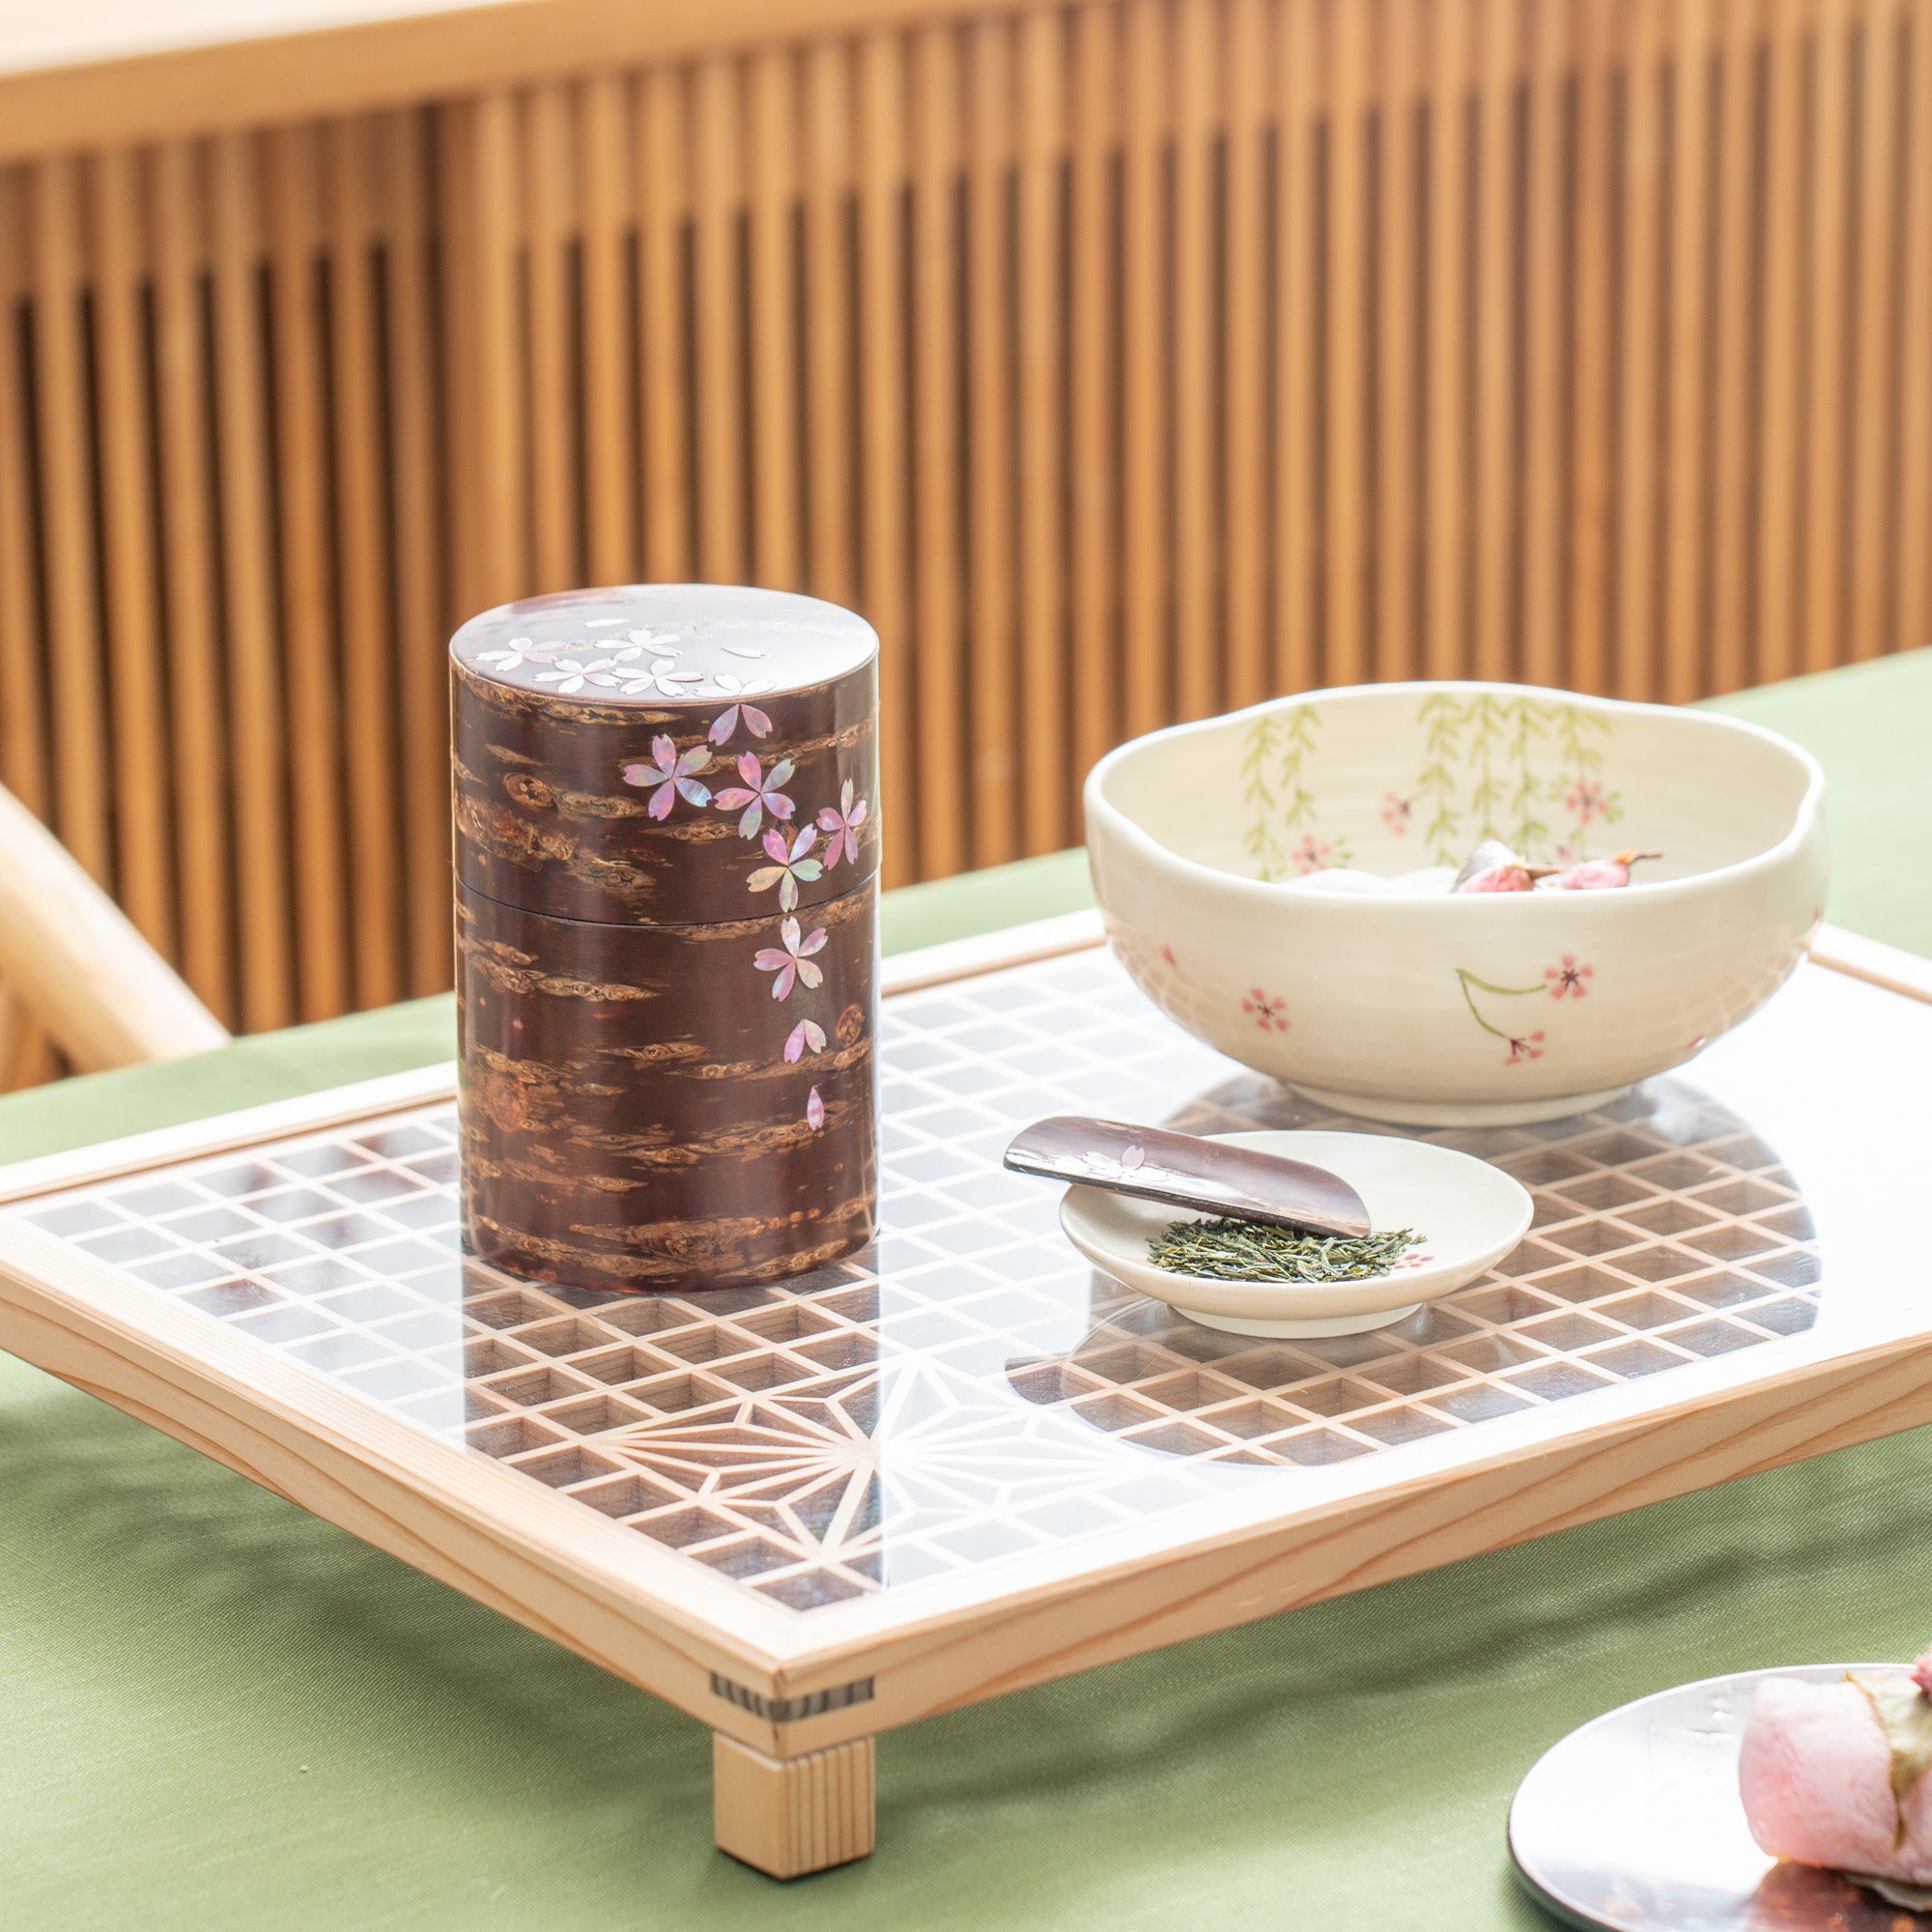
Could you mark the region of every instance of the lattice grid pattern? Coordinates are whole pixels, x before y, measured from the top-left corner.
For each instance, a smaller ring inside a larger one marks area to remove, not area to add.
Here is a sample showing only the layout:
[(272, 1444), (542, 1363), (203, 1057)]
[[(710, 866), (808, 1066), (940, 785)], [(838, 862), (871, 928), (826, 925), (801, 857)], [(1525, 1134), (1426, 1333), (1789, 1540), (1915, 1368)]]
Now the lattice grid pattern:
[(1493, 1275), (1385, 1331), (1323, 1341), (1258, 1341), (1207, 1330), (1092, 1273), (1057, 1234), (1055, 1190), (1001, 1171), (999, 1154), (1018, 1123), (1056, 1111), (1168, 1119), (1192, 1131), (1345, 1122), (1199, 1045), (1155, 1012), (1107, 953), (1091, 952), (894, 998), (885, 1008), (884, 1236), (867, 1255), (781, 1287), (686, 1299), (537, 1289), (461, 1258), (453, 1107), (437, 1104), (41, 1199), (10, 1213), (435, 1434), (459, 1440), (777, 1601), (801, 1610), (1034, 1551), (1254, 1485), (1582, 1396), (1809, 1328), (1821, 1273), (1810, 1214), (1774, 1149), (1691, 1082), (1665, 1079), (1600, 1111), (1539, 1126), (1431, 1132), (1424, 1137), (1493, 1159), (1534, 1190), (1534, 1232)]

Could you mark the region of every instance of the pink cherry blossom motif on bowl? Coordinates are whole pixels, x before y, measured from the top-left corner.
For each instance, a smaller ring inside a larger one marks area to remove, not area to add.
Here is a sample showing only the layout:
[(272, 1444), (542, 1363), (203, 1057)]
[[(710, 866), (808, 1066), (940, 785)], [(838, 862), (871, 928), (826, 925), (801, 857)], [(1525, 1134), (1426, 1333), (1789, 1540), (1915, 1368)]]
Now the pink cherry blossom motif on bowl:
[[(1823, 772), (1805, 752), (1772, 733), (1716, 714), (1504, 685), (1447, 681), (1323, 690), (1156, 733), (1122, 746), (1094, 765), (1084, 793), (1090, 865), (1110, 941), (1142, 989), (1180, 1025), (1237, 1061), (1358, 1116), (1423, 1124), (1474, 1124), (1552, 1119), (1607, 1101), (1632, 1083), (1667, 1070), (1750, 1016), (1794, 972), (1818, 925), (1826, 877)], [(1520, 861), (1515, 889), (1451, 894), (1447, 882), (1488, 838)]]
[[(1268, 995), (1261, 986), (1251, 987), (1241, 1001), (1241, 1011), (1252, 1015), (1257, 1026), (1264, 1031), (1286, 1032), (1291, 1024), (1285, 1013), (1286, 1002)], [(1173, 965), (1172, 957), (1169, 953), (1165, 963)]]

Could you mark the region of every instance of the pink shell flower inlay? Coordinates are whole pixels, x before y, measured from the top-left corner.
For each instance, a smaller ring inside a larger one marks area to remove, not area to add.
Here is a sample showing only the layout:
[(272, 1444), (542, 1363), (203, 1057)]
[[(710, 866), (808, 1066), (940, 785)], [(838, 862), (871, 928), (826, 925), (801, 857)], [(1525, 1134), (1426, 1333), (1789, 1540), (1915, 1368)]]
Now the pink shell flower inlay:
[(793, 800), (780, 789), (796, 769), (790, 757), (779, 760), (767, 775), (757, 755), (746, 752), (736, 762), (742, 784), (719, 791), (716, 802), (721, 810), (744, 810), (738, 826), (741, 837), (755, 838), (764, 813), (769, 812), (773, 820), (791, 821), (794, 810)]
[(789, 913), (797, 904), (799, 883), (816, 880), (824, 870), (820, 860), (809, 856), (817, 837), (817, 827), (809, 825), (800, 830), (788, 848), (782, 832), (775, 828), (764, 835), (763, 850), (775, 863), (752, 872), (749, 889), (757, 893), (778, 884), (780, 908)]
[(858, 833), (867, 817), (868, 804), (864, 798), (854, 799), (854, 782), (848, 779), (842, 783), (839, 807), (821, 808), (816, 820), (818, 828), (831, 835), (824, 863), (828, 870), (837, 867), (842, 855), (855, 865), (858, 857)]
[(652, 740), (652, 763), (635, 762), (622, 768), (625, 782), (653, 790), (647, 813), (660, 822), (669, 814), (676, 796), (682, 794), (692, 805), (702, 808), (711, 802), (711, 791), (692, 775), (707, 769), (711, 761), (710, 753), (703, 745), (693, 746), (680, 756), (670, 736), (660, 735)]
[(773, 723), (764, 711), (742, 700), (731, 705), (713, 722), (709, 733), (709, 741), (715, 746), (723, 746), (733, 734), (741, 716), (752, 736), (762, 739), (770, 735)]
[(784, 1001), (789, 995), (795, 981), (802, 982), (808, 990), (814, 989), (823, 981), (823, 972), (811, 959), (827, 943), (826, 928), (817, 928), (802, 939), (800, 923), (793, 916), (783, 919), (781, 930), (782, 949), (760, 949), (753, 957), (757, 970), (776, 973), (771, 997), (776, 1001)]
[(818, 1024), (809, 1019), (801, 1019), (791, 1032), (784, 1048), (783, 1057), (787, 1064), (797, 1065), (808, 1050), (815, 1054), (825, 1051), (826, 1035)]

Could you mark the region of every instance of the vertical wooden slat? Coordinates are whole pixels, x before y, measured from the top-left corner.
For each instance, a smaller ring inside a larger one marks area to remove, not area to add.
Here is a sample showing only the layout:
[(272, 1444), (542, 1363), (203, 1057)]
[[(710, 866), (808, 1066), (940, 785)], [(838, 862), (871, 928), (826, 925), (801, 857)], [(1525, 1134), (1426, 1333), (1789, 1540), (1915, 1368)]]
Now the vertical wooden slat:
[(1910, 649), (1932, 640), (1932, 358), (1923, 349), (1932, 339), (1932, 0), (1914, 0), (1906, 17), (1909, 44), (1907, 109), (1901, 117), (1903, 201), (1900, 229), (1903, 246), (1899, 369), (1895, 550), (1899, 560), (1898, 608), (1889, 646)]
[(229, 775), (213, 543), (213, 491), (202, 274), (204, 177), (195, 148), (173, 141), (155, 150), (152, 165), (160, 532), (165, 559), (163, 605), (180, 886), (182, 971), (195, 992), (225, 1023), (236, 1024), (232, 848), (226, 807)]
[(1166, 511), (1165, 364), (1168, 310), (1163, 242), (1162, 150), (1167, 123), (1161, 14), (1156, 0), (1126, 0), (1121, 14), (1122, 26), (1122, 415), (1123, 720), (1126, 736), (1139, 735), (1167, 721), (1168, 582)]
[(754, 56), (749, 72), (751, 99), (748, 115), (749, 264), (753, 528), (755, 582), (789, 591), (801, 584), (799, 400), (796, 353), (796, 285), (793, 270), (793, 216), (798, 180), (795, 69), (791, 54), (774, 50)]
[(270, 329), (280, 602), (279, 625), (263, 636), (264, 648), (279, 648), (288, 713), (287, 740), (295, 862), (295, 971), (298, 1015), (311, 1021), (345, 1011), (351, 995), (340, 784), (342, 751), (341, 709), (325, 482), (326, 449), (320, 355), (324, 331), (317, 281), (321, 222), (320, 152), (316, 130), (302, 127), (273, 130), (265, 137), (267, 227), (271, 266)]
[(521, 224), (514, 101), (507, 93), (490, 92), (442, 109), (440, 183), (451, 299), (441, 305), (447, 327), (453, 599), (457, 611), (467, 615), (524, 593), (530, 578), (526, 539), (526, 468), (522, 384), (517, 348), (516, 238)]
[(1200, 0), (1180, 0), (1171, 14), (1175, 113), (1172, 172), (1173, 264), (1171, 281), (1173, 312), (1174, 613), (1173, 641), (1176, 715), (1183, 720), (1208, 716), (1217, 708), (1220, 679), (1213, 542), (1221, 518), (1212, 481), (1216, 419), (1210, 315), (1215, 304), (1213, 145), (1218, 122), (1211, 38), (1212, 14)]
[(1659, 328), (1662, 184), (1662, 76), (1659, 14), (1662, 0), (1624, 0), (1625, 49), (1621, 201), (1622, 213), (1618, 392), (1615, 629), (1610, 683), (1620, 696), (1648, 697), (1657, 688), (1656, 557), (1660, 525), (1656, 514), (1659, 359), (1664, 338)]
[(42, 1084), (55, 1078), (59, 1069), (52, 1044), (19, 998), (0, 986), (0, 1092), (10, 1092)]
[(694, 71), (692, 169), (696, 439), (699, 569), (706, 581), (730, 583), (743, 581), (746, 566), (745, 490), (737, 234), (742, 141), (740, 96), (736, 61), (721, 53), (701, 61)]
[(1673, 702), (1688, 702), (1704, 689), (1706, 652), (1702, 595), (1707, 539), (1704, 484), (1705, 403), (1709, 375), (1706, 359), (1707, 205), (1710, 187), (1709, 118), (1712, 8), (1709, 0), (1678, 0), (1673, 42), (1674, 77), (1671, 96), (1668, 307), (1664, 376), (1667, 395), (1666, 446), (1662, 530), (1663, 587), (1662, 639), (1662, 683), (1655, 695)]
[(1279, 242), (1274, 298), (1276, 322), (1274, 459), (1274, 690), (1292, 693), (1312, 687), (1318, 678), (1313, 582), (1318, 505), (1314, 307), (1317, 299), (1315, 102), (1321, 45), (1315, 0), (1279, 0), (1273, 71), (1278, 118), (1276, 186)]
[(79, 863), (103, 883), (110, 878), (112, 859), (106, 793), (106, 726), (99, 615), (96, 603), (97, 562), (82, 292), (78, 162), (67, 156), (35, 161), (31, 173), (34, 373), (43, 570), (52, 718), (54, 825)]
[(387, 480), (393, 530), (394, 608), (408, 877), (409, 988), (421, 995), (447, 983), (450, 941), (447, 744), (440, 502), (435, 454), (435, 355), (430, 313), (426, 213), (428, 158), (425, 110), (404, 110), (382, 117), (378, 183), (385, 236)]
[(1622, 0), (1578, 0), (1576, 130), (1575, 281), (1571, 322), (1574, 409), (1569, 531), (1569, 683), (1585, 692), (1604, 693), (1609, 685), (1608, 616), (1614, 427), (1611, 418), (1613, 359), (1609, 311), (1615, 298), (1612, 261), (1613, 175), (1611, 116), (1613, 34)]
[(389, 1004), (402, 994), (400, 859), (397, 832), (402, 817), (396, 781), (396, 692), (392, 677), (385, 544), (390, 516), (383, 482), (384, 412), (380, 389), (378, 312), (372, 276), (374, 152), (371, 124), (359, 118), (330, 123), (325, 136), (328, 241), (329, 306), (335, 535), (338, 564), (349, 860), (354, 883), (352, 951), (355, 1003), (363, 1008)]
[[(1266, 319), (1264, 270), (1268, 243), (1264, 194), (1267, 130), (1265, 22), (1263, 0), (1228, 0), (1221, 69), (1226, 119), (1223, 358), (1225, 369), (1221, 497), (1224, 507), (1224, 575), (1225, 702), (1234, 709), (1259, 702), (1268, 692), (1264, 618), (1265, 562), (1264, 528), (1266, 483), (1264, 330)], [(1097, 442), (1090, 444), (1075, 436), (1073, 487), (1080, 489), (1082, 467), (1110, 469)], [(1091, 245), (1097, 251), (1105, 244), (1104, 205), (1075, 213), (1076, 247), (1083, 219), (1104, 225)]]
[(1116, 130), (1118, 12), (1110, 0), (1090, 0), (1072, 14), (1072, 141), (1069, 254), (1069, 469), (1073, 761), (1076, 780), (1119, 739), (1122, 691), (1117, 654), (1117, 570), (1114, 538), (1118, 480), (1113, 402), (1117, 342), (1113, 237), (1113, 175)]
[(812, 591), (835, 602), (851, 603), (854, 589), (852, 404), (851, 400), (852, 298), (848, 214), (852, 171), (849, 53), (843, 43), (820, 39), (806, 53), (805, 327), (808, 363), (807, 395), (808, 554)]
[(1511, 631), (1511, 559), (1513, 527), (1515, 396), (1512, 365), (1514, 206), (1510, 185), (1514, 124), (1517, 0), (1483, 0), (1476, 97), (1475, 225), (1475, 388), (1473, 408), (1474, 508), (1472, 671), (1484, 679), (1509, 678), (1517, 657)]
[(125, 149), (96, 155), (90, 167), (98, 428), (111, 719), (118, 889), (122, 904), (146, 938), (166, 954), (174, 952), (173, 859), (164, 732), (166, 705), (160, 669), (150, 400), (144, 335), (140, 265), (142, 220), (134, 157)]
[(1060, 270), (1060, 132), (1065, 124), (1063, 30), (1060, 13), (1036, 9), (1018, 21), (1018, 140), (1016, 196), (1017, 340), (1019, 422), (1020, 581), (1023, 849), (1034, 854), (1059, 849), (1068, 841), (1067, 797), (1070, 760), (1065, 688), (1067, 640), (1064, 623), (1063, 416), (1060, 327), (1065, 306)]
[(1376, 558), (1374, 675), (1380, 680), (1415, 676), (1415, 510), (1418, 498), (1420, 437), (1416, 414), (1416, 292), (1419, 230), (1416, 91), (1421, 69), (1418, 0), (1382, 0), (1380, 11), (1380, 104), (1378, 133), (1377, 257), (1375, 553)]
[(1322, 673), (1333, 684), (1357, 683), (1367, 671), (1365, 626), (1366, 557), (1365, 535), (1366, 356), (1368, 325), (1367, 196), (1365, 178), (1365, 106), (1368, 90), (1370, 10), (1365, 0), (1329, 0), (1326, 37), (1328, 53), (1328, 154), (1325, 498), (1327, 544)]
[(1748, 548), (1752, 512), (1752, 456), (1751, 443), (1753, 336), (1758, 301), (1751, 271), (1756, 195), (1753, 172), (1758, 0), (1724, 0), (1719, 49), (1719, 72), (1717, 199), (1713, 226), (1715, 307), (1711, 355), (1712, 416), (1710, 689), (1718, 694), (1737, 690), (1748, 680), (1751, 577)]
[[(0, 781), (43, 818), (50, 818), (47, 749), (43, 739), (45, 691), (33, 582), (32, 483), (29, 464), (25, 378), (18, 330), (10, 324), (0, 334)], [(24, 214), (24, 177), (20, 170), (0, 170), (0, 302), (12, 319), (29, 281)]]
[(1796, 667), (1800, 553), (1799, 430), (1804, 419), (1799, 369), (1800, 330), (1804, 312), (1803, 184), (1804, 165), (1804, 59), (1805, 0), (1771, 0), (1764, 56), (1768, 93), (1765, 111), (1763, 260), (1757, 304), (1762, 321), (1761, 374), (1755, 408), (1758, 429), (1754, 607), (1755, 653), (1748, 671), (1752, 682), (1768, 682), (1789, 675)]
[(1524, 197), (1522, 571), (1520, 674), (1530, 684), (1559, 685), (1563, 676), (1566, 225), (1565, 221), (1566, 136), (1570, 0), (1535, 0), (1528, 71)]
[(690, 420), (685, 354), (685, 298), (681, 237), (685, 201), (683, 102), (679, 74), (659, 67), (639, 75), (634, 98), (636, 194), (639, 215), (639, 380), (642, 435), (643, 554), (648, 578), (676, 582), (693, 575), (687, 440)]
[(957, 271), (962, 89), (958, 32), (952, 25), (926, 25), (914, 45), (914, 107), (912, 123), (915, 481), (916, 517), (914, 606), (918, 660), (917, 751), (920, 873), (930, 878), (951, 875), (970, 864), (966, 805), (968, 758), (961, 568), (959, 289)]
[(970, 582), (970, 786), (974, 863), (982, 866), (1011, 859), (1018, 851), (1019, 820), (1015, 800), (1017, 723), (1014, 685), (1012, 352), (1008, 314), (1009, 196), (1012, 82), (1010, 29), (1002, 18), (981, 18), (967, 27), (969, 107), (967, 276)]
[(859, 47), (859, 338), (861, 380), (862, 610), (880, 636), (880, 787), (890, 824), (903, 813), (905, 831), (885, 833), (881, 870), (888, 887), (913, 878), (916, 857), (911, 722), (916, 698), (907, 610), (906, 376), (901, 212), (904, 160), (905, 71), (901, 44), (895, 35), (881, 32), (867, 37)]
[(1427, 307), (1428, 518), (1424, 669), (1427, 676), (1447, 677), (1465, 674), (1464, 626), (1465, 450), (1464, 292), (1465, 93), (1467, 74), (1466, 0), (1435, 0), (1435, 34), (1429, 114), (1430, 196)]
[(1843, 519), (1847, 475), (1847, 411), (1851, 393), (1845, 373), (1847, 278), (1848, 65), (1849, 10), (1845, 0), (1813, 0), (1812, 33), (1811, 140), (1805, 180), (1809, 195), (1807, 286), (1809, 313), (1801, 393), (1808, 407), (1801, 488), (1804, 521), (1804, 601), (1798, 668), (1825, 669), (1838, 660), (1844, 611)]
[(598, 583), (623, 582), (636, 574), (632, 402), (628, 369), (630, 292), (627, 257), (626, 92), (618, 76), (603, 73), (583, 82), (577, 99), (581, 275), (584, 539), (588, 577)]
[(281, 661), (274, 614), (266, 411), (257, 145), (251, 136), (229, 132), (211, 143), (214, 351), (221, 579), (238, 892), (242, 1018), (248, 1031), (283, 1026), (293, 1017), (288, 824), (283, 793), (288, 775), (283, 721)]
[[(1843, 655), (1856, 660), (1875, 656), (1892, 644), (1888, 473), (1896, 379), (1892, 365), (1892, 331), (1896, 318), (1898, 254), (1894, 248), (1897, 175), (1902, 131), (1895, 124), (1900, 44), (1898, 14), (1889, 0), (1867, 0), (1860, 35), (1855, 311), (1856, 328), (1850, 423), (1853, 454), (1848, 465), (1849, 590)], [(1932, 347), (1921, 338), (1920, 360)]]
[(524, 103), (520, 168), (527, 188), (523, 306), (527, 339), (527, 415), (525, 433), (529, 464), (528, 507), (532, 578), (526, 588), (538, 592), (563, 591), (582, 582), (578, 541), (576, 443), (577, 385), (569, 287), (569, 239), (572, 225), (567, 156), (570, 133), (568, 98), (562, 84), (531, 88)]

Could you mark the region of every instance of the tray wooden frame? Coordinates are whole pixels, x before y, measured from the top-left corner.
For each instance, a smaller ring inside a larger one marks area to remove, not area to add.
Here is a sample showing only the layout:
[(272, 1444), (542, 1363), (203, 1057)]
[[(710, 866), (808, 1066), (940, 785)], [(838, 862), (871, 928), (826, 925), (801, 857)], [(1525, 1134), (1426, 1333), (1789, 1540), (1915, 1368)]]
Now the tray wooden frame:
[[(492, 1462), (441, 1440), (28, 1228), (11, 1226), (0, 1261), (0, 1345), (696, 1716), (738, 1749), (721, 1752), (719, 1842), (782, 1877), (870, 1851), (871, 1756), (841, 1753), (895, 1724), (1932, 1420), (1932, 1333), (1894, 1338), (1831, 1359), (1790, 1362), (1718, 1389), (1350, 1497), (1177, 1541), (1154, 1524), (1118, 1532), (1104, 1569), (1031, 1570), (1020, 1587), (990, 1592), (969, 1577), (923, 1591), (916, 1616), (877, 1597), (798, 1617)], [(446, 1064), (22, 1163), (0, 1173), (1, 1204), (450, 1096), (454, 1067)], [(1098, 915), (1077, 913), (887, 961), (886, 997), (1100, 944)], [(1932, 962), (1827, 927), (1812, 959), (1907, 999), (1932, 1004)]]

